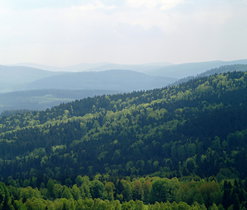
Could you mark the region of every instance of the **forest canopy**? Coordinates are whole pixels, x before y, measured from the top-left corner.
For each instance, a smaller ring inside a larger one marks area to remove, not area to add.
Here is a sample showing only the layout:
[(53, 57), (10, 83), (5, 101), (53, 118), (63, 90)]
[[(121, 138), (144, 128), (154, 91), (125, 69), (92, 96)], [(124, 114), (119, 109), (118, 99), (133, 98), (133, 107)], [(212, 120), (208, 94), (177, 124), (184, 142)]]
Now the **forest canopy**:
[(0, 209), (12, 208), (17, 209), (35, 209), (35, 206), (41, 206), (40, 209), (63, 209), (131, 209), (162, 209), (166, 208), (201, 209), (209, 208), (214, 209), (231, 208), (238, 209), (246, 207), (247, 194), (246, 189), (247, 168), (245, 166), (247, 159), (247, 72), (232, 72), (193, 79), (185, 83), (164, 88), (125, 94), (107, 95), (79, 100), (54, 107), (45, 111), (25, 112), (1, 115), (0, 120), (0, 181)]

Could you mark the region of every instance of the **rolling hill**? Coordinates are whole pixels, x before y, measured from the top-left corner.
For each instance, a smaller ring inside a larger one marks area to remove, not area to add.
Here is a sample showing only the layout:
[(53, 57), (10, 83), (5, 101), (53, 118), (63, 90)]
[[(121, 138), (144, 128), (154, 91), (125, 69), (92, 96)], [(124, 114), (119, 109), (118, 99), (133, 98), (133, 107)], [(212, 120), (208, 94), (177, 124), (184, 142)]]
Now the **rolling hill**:
[(44, 111), (26, 112), (0, 116), (0, 180), (7, 184), (0, 183), (0, 204), (3, 209), (20, 208), (35, 209), (39, 208), (70, 209), (166, 209), (245, 209), (247, 197), (247, 169), (245, 165), (247, 157), (247, 73), (234, 71), (206, 77), (200, 77), (178, 85), (158, 89), (121, 94), (99, 96), (75, 101), (60, 105)]
[[(121, 95), (105, 96), (85, 99), (58, 106), (44, 112), (37, 112), (20, 115), (0, 118), (2, 143), (0, 153), (2, 159), (14, 159), (7, 164), (3, 163), (1, 172), (2, 176), (8, 176), (10, 171), (5, 168), (16, 164), (29, 154), (33, 154), (37, 149), (44, 148), (43, 152), (37, 156), (37, 160), (30, 160), (24, 164), (21, 169), (16, 168), (11, 174), (19, 173), (33, 167), (38, 169), (37, 174), (47, 167), (56, 167), (54, 160), (62, 158), (63, 168), (68, 167), (72, 174), (85, 173), (107, 173), (112, 174), (116, 173), (126, 175), (142, 175), (158, 172), (167, 176), (177, 176), (191, 174), (195, 174), (202, 177), (215, 176), (223, 176), (222, 171), (226, 167), (233, 176), (246, 177), (247, 173), (243, 168), (239, 168), (241, 164), (235, 158), (245, 157), (244, 153), (246, 148), (245, 142), (240, 142), (243, 147), (239, 148), (238, 139), (235, 143), (229, 140), (239, 132), (245, 133), (246, 125), (246, 86), (247, 74), (242, 72), (234, 72), (211, 76), (207, 78), (199, 78), (177, 86), (167, 88)], [(75, 154), (76, 160), (72, 163), (71, 159), (63, 159), (63, 153), (71, 153)], [(180, 171), (179, 162), (185, 167), (188, 160), (192, 161), (194, 166)], [(210, 148), (218, 152), (205, 162), (198, 158), (204, 156), (210, 158)], [(228, 151), (236, 150), (238, 155), (232, 157), (231, 153), (221, 154), (219, 148)], [(233, 164), (226, 165), (219, 154), (223, 155), (227, 158), (232, 158)], [(48, 148), (55, 147), (63, 144), (65, 148), (54, 153)], [(49, 157), (45, 164), (40, 165), (35, 163), (45, 156)], [(135, 170), (128, 170), (126, 165), (130, 160)], [(141, 168), (137, 167), (140, 159), (145, 163)], [(218, 148), (213, 149), (218, 138)], [(64, 175), (61, 176), (53, 175), (60, 180)], [(156, 161), (160, 164), (151, 166)], [(81, 160), (84, 166), (80, 168)], [(14, 160), (18, 155), (19, 161)], [(216, 165), (211, 162), (216, 160)], [(168, 170), (163, 170), (164, 166)]]
[(167, 78), (150, 76), (142, 73), (126, 70), (107, 70), (109, 71), (93, 72), (78, 72), (66, 73), (46, 78), (41, 79), (33, 82), (24, 87), (27, 89), (70, 89), (103, 90), (126, 91), (140, 90), (144, 90), (163, 87), (171, 83), (176, 80), (173, 78)]
[(43, 78), (59, 74), (59, 72), (52, 72), (39, 69), (30, 67), (22, 66), (0, 66), (0, 92), (5, 92), (14, 91), (20, 89), (23, 85), (34, 81)]

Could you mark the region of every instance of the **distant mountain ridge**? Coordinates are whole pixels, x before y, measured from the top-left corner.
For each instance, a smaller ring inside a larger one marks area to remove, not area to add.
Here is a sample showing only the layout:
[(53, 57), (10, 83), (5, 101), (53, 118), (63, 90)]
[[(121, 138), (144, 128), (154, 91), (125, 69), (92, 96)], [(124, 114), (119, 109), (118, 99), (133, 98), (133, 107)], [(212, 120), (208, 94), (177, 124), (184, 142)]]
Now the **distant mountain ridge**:
[(0, 92), (4, 92), (17, 90), (18, 89), (23, 85), (34, 81), (43, 78), (59, 74), (59, 72), (53, 72), (25, 66), (6, 66), (0, 65)]
[(165, 86), (176, 80), (172, 78), (154, 77), (143, 73), (126, 70), (112, 70), (97, 72), (52, 72), (29, 67), (17, 66), (0, 66), (0, 112), (11, 110), (43, 110), (59, 104), (87, 97), (92, 97), (97, 95), (110, 94), (124, 92), (130, 92), (136, 90), (146, 90)]
[(137, 64), (122, 64), (110, 63), (104, 62), (106, 63), (84, 63), (73, 65), (61, 67), (53, 66), (49, 66), (36, 64), (30, 63), (22, 63), (17, 65), (20, 65), (25, 66), (42, 69), (50, 71), (54, 71), (73, 72), (78, 72), (97, 71), (105, 71), (111, 69), (122, 69), (135, 71), (142, 72), (146, 72), (151, 70), (154, 69), (164, 67), (162, 66), (173, 65), (170, 63), (157, 63)]
[[(164, 87), (168, 85), (175, 85), (186, 82), (194, 78), (207, 76), (218, 73), (222, 73), (230, 71), (247, 71), (247, 64), (236, 64), (234, 65), (227, 65), (216, 68), (214, 68), (202, 73), (198, 73), (197, 76), (192, 75), (179, 80), (173, 78), (158, 76), (154, 76), (135, 71), (118, 69), (103, 71), (81, 72), (54, 72), (31, 67), (19, 66), (0, 66), (0, 112), (8, 110), (26, 109), (31, 110), (43, 110), (62, 103), (84, 98), (98, 95), (125, 92), (129, 92), (139, 90), (146, 90)], [(230, 63), (246, 62), (246, 60), (231, 61)], [(217, 64), (217, 61), (204, 64), (206, 65)], [(167, 64), (151, 64), (157, 66)], [(194, 65), (199, 65), (199, 63), (195, 63)], [(201, 72), (200, 68), (197, 72)], [(8, 93), (2, 94), (5, 92), (10, 92)], [(95, 64), (96, 66), (100, 64)]]
[(49, 71), (31, 67), (19, 66), (0, 66), (0, 93), (7, 92), (23, 90), (44, 89), (88, 89), (95, 90), (95, 89), (120, 91), (124, 91), (143, 90), (156, 88), (165, 86), (170, 83), (175, 81), (175, 78), (161, 77), (147, 75), (143, 73), (130, 70), (118, 69), (108, 69), (104, 71), (80, 72), (59, 72)]
[(31, 83), (24, 87), (24, 89), (85, 89), (89, 90), (96, 89), (122, 91), (145, 90), (163, 87), (167, 85), (176, 80), (176, 79), (172, 78), (158, 77), (147, 75), (143, 73), (127, 70), (120, 70), (110, 70), (98, 72), (74, 72), (61, 74), (38, 80)]
[(241, 60), (223, 61), (219, 60), (202, 62), (194, 62), (177, 64), (165, 63), (158, 63), (136, 64), (126, 64), (104, 63), (83, 63), (75, 65), (67, 66), (63, 67), (49, 66), (35, 64), (29, 63), (24, 63), (20, 65), (26, 66), (43, 69), (50, 71), (74, 72), (97, 71), (105, 71), (111, 69), (119, 69), (130, 70), (145, 73), (153, 76), (157, 76), (177, 78), (181, 78), (190, 76), (194, 76), (210, 69), (217, 68), (224, 65), (247, 64), (247, 59), (239, 59)]

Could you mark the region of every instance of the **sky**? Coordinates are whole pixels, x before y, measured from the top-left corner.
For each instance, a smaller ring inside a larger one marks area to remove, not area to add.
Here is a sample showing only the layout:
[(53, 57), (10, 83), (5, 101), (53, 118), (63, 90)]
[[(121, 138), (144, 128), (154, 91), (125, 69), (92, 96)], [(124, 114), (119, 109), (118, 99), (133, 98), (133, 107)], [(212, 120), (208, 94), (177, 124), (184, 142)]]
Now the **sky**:
[(108, 62), (126, 64), (152, 63), (156, 62), (175, 63), (196, 62), (214, 60), (226, 60), (247, 59), (247, 0), (20, 0), (0, 0), (0, 64), (33, 63), (46, 65), (65, 66), (83, 63), (91, 63)]

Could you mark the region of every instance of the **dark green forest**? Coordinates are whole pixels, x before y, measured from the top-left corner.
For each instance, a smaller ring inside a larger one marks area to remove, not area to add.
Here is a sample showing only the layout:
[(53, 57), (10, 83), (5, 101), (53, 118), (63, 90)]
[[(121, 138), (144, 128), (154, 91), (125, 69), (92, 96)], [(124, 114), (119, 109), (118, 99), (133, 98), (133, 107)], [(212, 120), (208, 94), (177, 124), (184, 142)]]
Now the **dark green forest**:
[(243, 72), (231, 72), (196, 78), (184, 83), (164, 88), (123, 94), (107, 95), (79, 100), (54, 107), (45, 111), (27, 112), (17, 112), (1, 115), (0, 120), (0, 194), (0, 209), (247, 209), (247, 73)]

